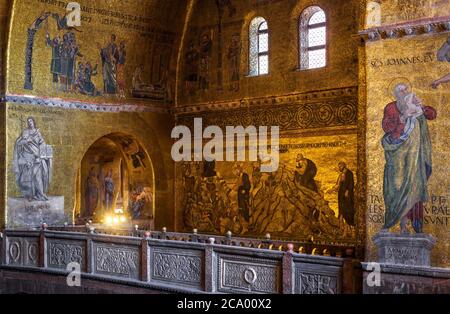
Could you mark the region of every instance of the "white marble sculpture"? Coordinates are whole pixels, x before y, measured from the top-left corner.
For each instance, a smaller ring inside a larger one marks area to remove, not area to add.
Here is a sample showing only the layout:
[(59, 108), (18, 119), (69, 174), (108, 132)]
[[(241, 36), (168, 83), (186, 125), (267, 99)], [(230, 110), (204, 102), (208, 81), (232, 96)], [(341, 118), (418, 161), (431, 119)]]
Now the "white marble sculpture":
[(52, 147), (46, 144), (39, 130), (36, 125), (34, 118), (31, 117), (27, 119), (28, 128), (24, 129), (21, 135), (16, 141), (14, 149), (13, 164), (13, 169), (16, 177), (16, 181), (23, 197), (30, 201), (48, 201), (47, 193), (51, 179), (52, 165), (52, 160), (53, 156)]

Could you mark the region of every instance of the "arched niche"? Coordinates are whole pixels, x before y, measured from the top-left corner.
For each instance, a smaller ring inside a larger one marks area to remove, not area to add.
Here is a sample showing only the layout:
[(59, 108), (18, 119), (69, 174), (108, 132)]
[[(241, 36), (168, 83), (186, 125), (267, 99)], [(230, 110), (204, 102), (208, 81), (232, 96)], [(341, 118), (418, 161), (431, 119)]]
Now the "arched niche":
[(77, 224), (83, 224), (90, 220), (96, 223), (104, 223), (107, 216), (121, 209), (127, 220), (127, 226), (138, 225), (142, 228), (152, 228), (155, 215), (155, 187), (153, 166), (150, 157), (138, 140), (129, 135), (121, 133), (113, 133), (102, 137), (93, 143), (85, 153), (78, 171), (77, 186), (77, 204), (75, 210), (74, 217)]

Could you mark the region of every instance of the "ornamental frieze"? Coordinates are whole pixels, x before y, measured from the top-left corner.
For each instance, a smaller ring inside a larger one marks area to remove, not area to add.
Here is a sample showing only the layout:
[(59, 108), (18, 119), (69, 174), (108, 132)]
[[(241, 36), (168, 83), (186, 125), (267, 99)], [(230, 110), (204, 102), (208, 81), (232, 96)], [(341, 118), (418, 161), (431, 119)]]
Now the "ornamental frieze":
[(288, 131), (302, 129), (310, 129), (328, 127), (351, 126), (356, 125), (357, 121), (357, 98), (346, 97), (348, 98), (334, 99), (310, 103), (285, 105), (287, 106), (246, 108), (223, 111), (217, 111), (206, 113), (200, 113), (196, 115), (179, 116), (177, 124), (192, 127), (193, 123), (193, 118), (202, 118), (205, 126), (214, 125), (221, 127), (240, 125), (246, 127), (252, 125), (280, 126), (280, 131)]

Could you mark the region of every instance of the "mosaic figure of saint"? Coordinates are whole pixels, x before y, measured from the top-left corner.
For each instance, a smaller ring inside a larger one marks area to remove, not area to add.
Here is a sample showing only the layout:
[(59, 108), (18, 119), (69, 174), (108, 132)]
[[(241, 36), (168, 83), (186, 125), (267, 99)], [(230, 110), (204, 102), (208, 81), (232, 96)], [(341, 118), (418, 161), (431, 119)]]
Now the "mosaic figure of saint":
[(76, 41), (75, 32), (69, 32), (63, 35), (63, 39), (61, 55), (61, 69), (60, 80), (64, 91), (71, 91), (74, 85), (75, 81), (75, 73), (76, 57), (84, 57), (81, 53), (78, 45)]
[(344, 218), (347, 224), (351, 226), (355, 226), (355, 214), (354, 191), (354, 185), (355, 187), (354, 178), (354, 174), (347, 166), (344, 162), (340, 162), (338, 166), (340, 173), (337, 184), (338, 188), (338, 198), (339, 216)]
[(85, 207), (86, 215), (87, 217), (91, 217), (93, 216), (98, 204), (100, 187), (95, 169), (93, 166), (90, 170), (88, 178), (86, 179), (85, 202)]
[(199, 48), (199, 87), (201, 90), (205, 90), (209, 89), (210, 81), (210, 68), (212, 48), (212, 41), (209, 34), (203, 34), (200, 41)]
[(251, 183), (248, 174), (244, 172), (241, 176), (241, 184), (238, 188), (238, 205), (239, 211), (242, 217), (248, 222), (250, 219), (250, 197)]
[(152, 201), (152, 196), (149, 188), (145, 188), (141, 186), (137, 186), (139, 187), (135, 188), (131, 195), (129, 207), (130, 207), (131, 214), (134, 220), (135, 219), (140, 219), (144, 217), (144, 211), (146, 208), (146, 206), (150, 205)]
[(46, 145), (45, 141), (36, 125), (34, 118), (31, 117), (27, 119), (28, 127), (23, 131), (21, 135), (16, 141), (13, 156), (13, 170), (16, 176), (17, 184), (23, 196), (30, 201), (48, 201), (47, 193), (51, 179), (52, 163), (52, 156), (51, 147)]
[(126, 82), (125, 72), (126, 50), (125, 43), (123, 40), (120, 44), (118, 52), (117, 67), (117, 80), (118, 90), (120, 97), (125, 98)]
[(185, 55), (185, 78), (186, 90), (191, 94), (195, 92), (197, 88), (196, 87), (199, 77), (198, 67), (199, 63), (199, 55), (198, 51), (195, 46), (193, 41), (191, 41), (188, 46), (188, 50)]
[(92, 80), (92, 76), (97, 75), (97, 70), (98, 64), (93, 69), (90, 62), (85, 63), (79, 62), (77, 67), (75, 83), (75, 89), (78, 93), (86, 95), (94, 96), (98, 96), (100, 93), (96, 88)]
[(75, 83), (75, 88), (77, 92), (82, 93), (83, 93), (84, 88), (85, 76), (85, 71), (84, 64), (81, 62), (79, 62), (77, 67)]
[(115, 189), (115, 185), (114, 183), (112, 170), (110, 170), (107, 175), (104, 179), (104, 207), (106, 211), (112, 210)]
[(407, 233), (407, 223), (410, 219), (414, 230), (418, 233), (422, 232), (424, 209), (423, 204), (428, 201), (427, 185), (432, 172), (432, 149), (427, 120), (435, 120), (438, 114), (433, 107), (425, 106), (419, 98), (410, 89), (405, 83), (395, 85), (394, 93), (396, 100), (385, 107), (382, 125), (385, 134), (382, 140), (382, 145), (385, 151), (386, 164), (384, 174), (384, 199), (386, 209), (384, 231), (389, 229), (400, 223), (402, 233)]
[(103, 94), (116, 94), (118, 90), (117, 73), (117, 65), (119, 61), (119, 48), (116, 43), (116, 35), (113, 34), (110, 41), (107, 46), (103, 48), (99, 45), (102, 62), (102, 70), (104, 86)]
[(215, 167), (216, 167), (216, 163), (215, 160), (210, 161), (206, 161), (206, 159), (203, 164), (203, 175), (206, 179), (207, 178), (215, 177), (217, 174)]
[(52, 52), (51, 71), (53, 78), (52, 80), (53, 84), (57, 84), (59, 81), (59, 77), (61, 74), (61, 60), (62, 46), (62, 42), (60, 36), (57, 36), (53, 39), (50, 38), (50, 34), (48, 32), (46, 35), (46, 45), (52, 48)]
[(100, 93), (96, 88), (93, 82), (92, 81), (92, 76), (96, 76), (98, 73), (97, 69), (98, 67), (97, 63), (93, 68), (90, 62), (85, 63), (84, 72), (84, 77), (83, 92), (88, 95), (95, 96), (99, 95)]
[(233, 34), (231, 42), (228, 52), (227, 58), (228, 58), (230, 75), (229, 80), (230, 78), (230, 91), (239, 91), (240, 71), (240, 63), (241, 45), (240, 38), (239, 34)]
[(315, 181), (315, 177), (317, 173), (317, 167), (315, 163), (311, 160), (304, 157), (303, 154), (298, 154), (296, 161), (298, 166), (296, 166), (297, 170), (295, 173), (295, 179), (298, 183), (298, 184), (311, 190), (318, 193), (318, 188)]

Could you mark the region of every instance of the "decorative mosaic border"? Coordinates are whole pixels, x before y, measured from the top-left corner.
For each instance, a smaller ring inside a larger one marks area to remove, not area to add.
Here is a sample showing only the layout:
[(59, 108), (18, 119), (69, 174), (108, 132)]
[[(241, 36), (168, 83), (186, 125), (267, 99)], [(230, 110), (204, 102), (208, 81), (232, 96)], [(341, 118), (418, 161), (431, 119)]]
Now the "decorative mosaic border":
[(193, 113), (197, 113), (215, 111), (221, 111), (246, 108), (251, 109), (259, 107), (274, 107), (297, 104), (299, 105), (316, 102), (326, 101), (330, 99), (341, 99), (347, 97), (357, 98), (358, 92), (358, 88), (354, 86), (342, 88), (303, 93), (299, 93), (276, 96), (271, 96), (248, 98), (231, 101), (221, 101), (202, 103), (196, 103), (183, 106), (178, 106), (174, 109), (177, 116), (188, 115)]
[(167, 106), (152, 105), (124, 104), (116, 104), (108, 103), (98, 104), (75, 101), (71, 101), (55, 98), (45, 98), (33, 96), (19, 95), (5, 95), (0, 98), (0, 102), (7, 102), (19, 104), (50, 107), (54, 108), (69, 109), (97, 112), (106, 112), (112, 113), (127, 112), (144, 112), (167, 113), (171, 113), (172, 109)]
[(250, 100), (247, 106), (232, 106), (239, 103), (228, 103), (226, 112), (223, 107), (219, 110), (209, 109), (208, 111), (179, 115), (177, 117), (177, 123), (192, 127), (194, 118), (202, 118), (204, 126), (215, 125), (222, 127), (240, 125), (246, 127), (250, 125), (280, 126), (280, 131), (291, 131), (311, 129), (316, 129), (333, 127), (356, 126), (358, 117), (358, 97), (356, 88), (337, 91), (293, 96), (269, 97), (262, 102), (258, 100)]

